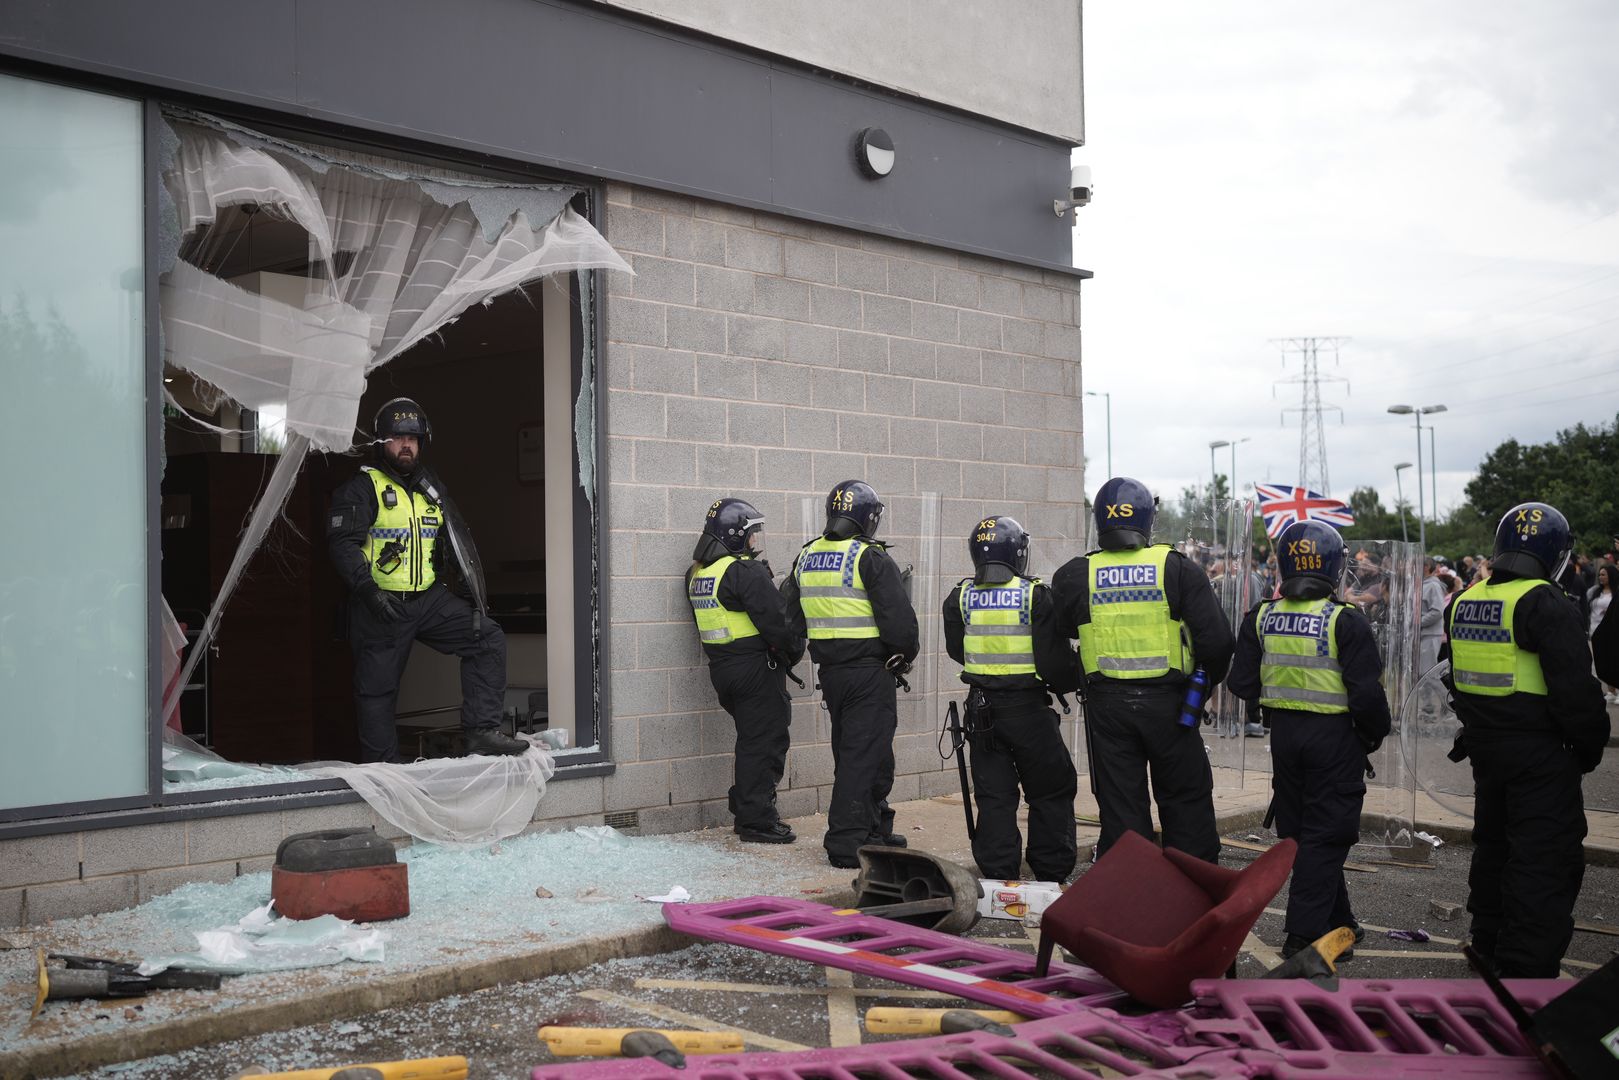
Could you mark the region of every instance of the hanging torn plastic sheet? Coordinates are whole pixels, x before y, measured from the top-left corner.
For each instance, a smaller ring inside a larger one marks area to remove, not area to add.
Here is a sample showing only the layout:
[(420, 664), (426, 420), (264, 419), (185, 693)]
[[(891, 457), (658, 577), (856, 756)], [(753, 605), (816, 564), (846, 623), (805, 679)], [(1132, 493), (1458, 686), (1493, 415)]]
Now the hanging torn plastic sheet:
[[(249, 521), (177, 685), (184, 685), (204, 654), (237, 582), (293, 488), (304, 457), (312, 449), (345, 452), (351, 447), (367, 374), (456, 319), (469, 308), (550, 274), (599, 268), (633, 271), (582, 216), (566, 205), (577, 189), (552, 185), (502, 185), (419, 166), (324, 148), (300, 146), (198, 114), (169, 113), (160, 142), (163, 161), (160, 304), (164, 362), (188, 372), (248, 408), (284, 407), (287, 433), (283, 453)], [(310, 267), (301, 303), (252, 292), (182, 259), (187, 247), (229, 206), (297, 224), (308, 236)]]
[(527, 827), (555, 769), (554, 757), (542, 743), (521, 733), (517, 735), (531, 744), (521, 755), (431, 759), (406, 764), (317, 762), (296, 766), (262, 766), (227, 761), (171, 729), (164, 733), (163, 773), (166, 793), (241, 785), (246, 781), (277, 783), (315, 779), (338, 779), (352, 787), (381, 818), (418, 840), (455, 848), (480, 847), (517, 834)]

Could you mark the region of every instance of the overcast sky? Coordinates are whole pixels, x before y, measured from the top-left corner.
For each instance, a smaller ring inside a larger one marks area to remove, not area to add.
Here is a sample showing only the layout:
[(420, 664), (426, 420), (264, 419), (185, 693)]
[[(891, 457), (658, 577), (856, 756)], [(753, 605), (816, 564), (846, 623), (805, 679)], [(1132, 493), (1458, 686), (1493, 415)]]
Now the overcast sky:
[[(1344, 410), (1325, 414), (1331, 492), (1343, 499), (1357, 486), (1374, 485), (1393, 506), (1396, 462), (1417, 460), (1413, 418), (1387, 415), (1388, 404), (1448, 405), (1435, 421), (1440, 509), (1452, 508), (1483, 455), (1507, 437), (1540, 443), (1574, 422), (1612, 422), (1619, 407), (1619, 6), (1608, 0), (1453, 0), (1278, 3), (1273, 0), (1091, 0), (1085, 8), (1086, 145), (1074, 157), (1095, 169), (1096, 198), (1077, 215), (1075, 263), (1096, 273), (1083, 290), (1085, 388), (1111, 393), (1113, 471), (1143, 479), (1167, 496), (1209, 477), (1209, 441), (1238, 439), (1237, 482), (1297, 482), (1299, 439), (1297, 386), (1272, 385), (1301, 371), (1295, 356), (1286, 367), (1272, 337), (1346, 335), (1337, 367), (1324, 361), (1321, 372), (1349, 380), (1323, 386), (1323, 398)], [(1106, 478), (1106, 425), (1102, 398), (1086, 398), (1087, 495)]]

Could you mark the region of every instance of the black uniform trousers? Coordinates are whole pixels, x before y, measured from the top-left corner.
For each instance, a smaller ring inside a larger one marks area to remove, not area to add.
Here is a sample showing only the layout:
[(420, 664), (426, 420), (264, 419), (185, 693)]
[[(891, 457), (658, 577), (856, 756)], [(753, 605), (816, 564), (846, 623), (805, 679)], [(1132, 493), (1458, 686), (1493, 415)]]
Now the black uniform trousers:
[(353, 675), (362, 763), (399, 759), (395, 713), (399, 683), (416, 640), (443, 654), (459, 656), (462, 695), (461, 724), (467, 730), (496, 727), (501, 721), (506, 687), (506, 642), (502, 629), (486, 616), (475, 634), (475, 608), (440, 583), (413, 595), (399, 593), (406, 619), (396, 622), (381, 622), (357, 596), (350, 596), (349, 629), (354, 661)]
[(1573, 754), (1555, 734), (1517, 734), (1482, 737), (1469, 733), (1466, 742), (1475, 781), (1473, 845), (1467, 908), (1473, 917), (1471, 933), (1475, 945), (1505, 977), (1555, 978), (1573, 932), (1572, 912), (1584, 877), (1583, 841), (1587, 832), (1581, 789), (1581, 772)]
[(1292, 872), (1285, 926), (1288, 933), (1314, 940), (1332, 930), (1354, 924), (1343, 868), (1351, 847), (1358, 841), (1360, 818), (1364, 801), (1366, 753), (1348, 714), (1327, 714), (1267, 707), (1263, 710), (1270, 721), (1273, 774), (1273, 809), (1277, 835), (1297, 840), (1298, 847)]
[(1077, 856), (1074, 802), (1077, 791), (1076, 773), (1055, 711), (1048, 706), (1025, 703), (997, 707), (997, 692), (987, 691), (987, 718), (972, 716), (975, 728), (971, 736), (971, 767), (978, 818), (971, 849), (982, 877), (1010, 880), (1021, 878), (1022, 842), (1017, 823), (1020, 784), (1029, 806), (1028, 864), (1036, 879), (1063, 882), (1073, 871)]
[(824, 845), (829, 854), (853, 860), (859, 847), (892, 832), (894, 813), (886, 799), (893, 786), (895, 764), (893, 746), (897, 723), (897, 687), (891, 674), (876, 660), (821, 665), (818, 670), (823, 697), (830, 715), (834, 781)]
[(738, 828), (765, 829), (780, 819), (776, 806), (777, 788), (783, 776), (789, 743), (790, 699), (785, 689), (785, 670), (770, 668), (767, 653), (760, 652), (709, 658), (709, 672), (720, 704), (732, 717), (736, 732), (733, 785), (728, 794), (729, 807)]
[(1086, 692), (1085, 709), (1101, 824), (1098, 858), (1128, 830), (1152, 839), (1154, 833), (1149, 806), (1148, 775), (1150, 769), (1152, 794), (1157, 804), (1164, 845), (1212, 863), (1218, 862), (1219, 844), (1212, 798), (1212, 772), (1199, 730), (1179, 725), (1182, 691), (1172, 686), (1114, 687), (1093, 679)]

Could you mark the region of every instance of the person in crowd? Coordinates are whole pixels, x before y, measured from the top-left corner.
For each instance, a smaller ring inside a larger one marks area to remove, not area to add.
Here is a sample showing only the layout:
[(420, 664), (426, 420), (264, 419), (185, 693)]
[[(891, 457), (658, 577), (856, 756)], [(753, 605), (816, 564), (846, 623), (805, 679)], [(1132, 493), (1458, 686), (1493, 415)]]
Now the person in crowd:
[(1282, 569), (1281, 599), (1260, 602), (1247, 614), (1240, 628), (1228, 687), (1241, 698), (1257, 701), (1270, 722), (1273, 771), (1272, 813), (1279, 837), (1296, 839), (1299, 845), (1290, 886), (1283, 957), (1291, 956), (1334, 928), (1351, 927), (1357, 942), (1365, 936), (1353, 914), (1343, 870), (1350, 849), (1358, 840), (1368, 760), (1391, 730), (1392, 719), (1381, 681), (1383, 661), (1365, 615), (1336, 597), (1347, 554), (1342, 538), (1332, 526), (1312, 520), (1290, 524), (1277, 539)]
[(833, 487), (826, 500), (826, 523), (822, 534), (804, 545), (781, 589), (794, 638), (807, 636), (810, 656), (818, 668), (823, 700), (830, 714), (834, 780), (824, 844), (831, 866), (857, 868), (859, 847), (871, 843), (905, 847), (905, 837), (894, 831), (894, 813), (887, 800), (894, 778), (893, 742), (897, 727), (897, 680), (903, 678), (920, 649), (919, 626), (900, 571), (877, 537), (884, 507), (873, 488), (857, 479)]
[[(1586, 598), (1587, 618), (1587, 637), (1594, 639), (1597, 631), (1613, 606), (1614, 595), (1619, 589), (1619, 567), (1612, 563), (1605, 563), (1598, 572), (1598, 581), (1589, 591)], [(1607, 701), (1619, 705), (1619, 689), (1609, 682), (1605, 687)]]
[(1202, 667), (1211, 690), (1223, 680), (1231, 658), (1234, 636), (1205, 573), (1194, 561), (1150, 539), (1157, 501), (1145, 485), (1129, 477), (1113, 477), (1102, 485), (1093, 504), (1099, 549), (1068, 561), (1053, 577), (1053, 591), (1064, 630), (1077, 638), (1085, 682), (1085, 710), (1101, 823), (1097, 855), (1104, 854), (1126, 830), (1153, 837), (1148, 791), (1149, 769), (1165, 844), (1212, 863), (1218, 860), (1219, 840), (1213, 813), (1211, 768), (1196, 724), (1185, 726), (1178, 722), (1188, 679)]
[(965, 710), (977, 822), (971, 848), (982, 877), (1007, 880), (1020, 878), (1024, 853), (1017, 822), (1020, 786), (1029, 808), (1027, 862), (1036, 880), (1064, 882), (1073, 871), (1077, 856), (1074, 805), (1078, 779), (1050, 696), (1078, 690), (1081, 671), (1048, 586), (1028, 575), (1030, 536), (1013, 517), (998, 516), (982, 519), (967, 540), (975, 573), (958, 584), (942, 606), (946, 652), (962, 666), (962, 681), (970, 687)]
[(1554, 978), (1573, 933), (1572, 912), (1583, 878), (1586, 825), (1580, 777), (1598, 767), (1610, 733), (1610, 723), (1577, 611), (1555, 585), (1571, 553), (1571, 536), (1566, 517), (1550, 505), (1530, 501), (1510, 509), (1498, 524), (1489, 577), (1455, 597), (1445, 619), (1451, 664), (1448, 682), (1461, 727), (1451, 759), (1471, 761), (1475, 789), (1473, 843), (1468, 902), (1473, 945), (1503, 977)]
[(442, 653), (461, 658), (461, 723), (466, 754), (521, 754), (530, 745), (501, 731), (506, 685), (506, 643), (501, 627), (441, 581), (451, 508), (440, 482), (422, 462), (433, 434), (423, 407), (410, 398), (396, 398), (382, 405), (374, 418), (375, 460), (334, 492), (329, 509), (327, 534), (329, 558), (349, 589), (348, 633), (354, 656), (353, 678), (362, 762), (400, 762), (395, 713), (399, 684), (415, 641)]
[(732, 784), (727, 796), (736, 834), (745, 842), (785, 844), (797, 838), (777, 812), (776, 797), (789, 747), (790, 699), (786, 690), (786, 674), (802, 657), (805, 645), (788, 627), (785, 605), (765, 556), (764, 516), (748, 501), (724, 497), (710, 504), (686, 579), (688, 599), (719, 703), (732, 718), (736, 733)]

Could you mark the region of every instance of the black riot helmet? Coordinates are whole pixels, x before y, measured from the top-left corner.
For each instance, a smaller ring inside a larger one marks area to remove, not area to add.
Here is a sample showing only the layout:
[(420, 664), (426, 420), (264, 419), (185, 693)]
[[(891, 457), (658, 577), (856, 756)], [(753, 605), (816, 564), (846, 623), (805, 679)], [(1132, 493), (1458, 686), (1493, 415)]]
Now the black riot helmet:
[(722, 498), (714, 502), (706, 513), (703, 531), (693, 555), (694, 560), (706, 564), (725, 554), (741, 557), (761, 558), (764, 554), (764, 516), (748, 502), (734, 498)]
[(1491, 566), (1527, 578), (1542, 578), (1556, 582), (1566, 567), (1572, 551), (1572, 533), (1566, 517), (1554, 507), (1541, 502), (1526, 502), (1510, 509), (1498, 523)]
[(1335, 590), (1341, 580), (1347, 557), (1347, 546), (1334, 526), (1315, 520), (1304, 520), (1289, 524), (1279, 535), (1275, 544), (1281, 582), (1279, 588), (1281, 595), (1290, 599), (1323, 598)]
[(1158, 500), (1143, 483), (1128, 477), (1115, 477), (1106, 481), (1098, 491), (1093, 508), (1099, 546), (1106, 550), (1122, 550), (1143, 547), (1149, 544)]
[(975, 528), (969, 540), (969, 550), (975, 569), (974, 584), (999, 584), (1017, 576), (1025, 576), (1028, 564), (1030, 540), (1029, 533), (1014, 519), (1005, 515), (982, 519)]
[(829, 492), (826, 502), (827, 521), (824, 531), (825, 536), (841, 539), (863, 536), (874, 539), (877, 535), (884, 506), (871, 486), (861, 480), (849, 480), (839, 484)]
[(425, 412), (417, 402), (407, 397), (397, 397), (383, 404), (376, 413), (373, 428), (377, 438), (384, 439), (400, 436), (417, 436), (424, 448), (431, 439), (432, 429)]

